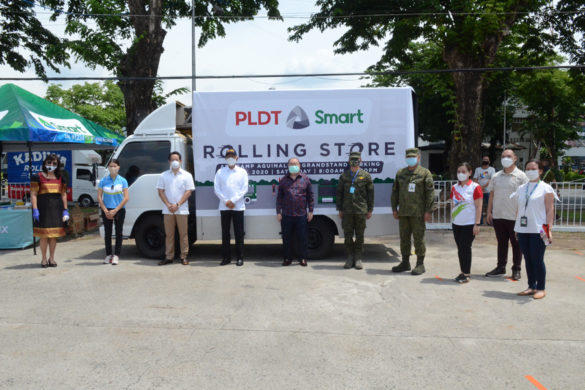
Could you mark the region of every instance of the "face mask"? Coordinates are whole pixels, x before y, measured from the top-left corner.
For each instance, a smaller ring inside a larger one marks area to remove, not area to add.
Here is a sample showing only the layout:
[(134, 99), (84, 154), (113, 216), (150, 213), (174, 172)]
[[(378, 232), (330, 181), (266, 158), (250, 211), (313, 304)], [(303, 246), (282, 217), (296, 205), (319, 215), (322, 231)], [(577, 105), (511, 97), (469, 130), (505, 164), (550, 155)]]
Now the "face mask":
[(173, 160), (170, 165), (171, 165), (171, 169), (175, 170), (179, 169), (180, 165), (180, 162), (176, 160)]
[(457, 177), (460, 182), (464, 182), (468, 180), (469, 176), (468, 174), (464, 173), (457, 173)]
[(536, 180), (540, 176), (538, 170), (526, 170), (525, 173), (527, 177), (530, 181)]
[(489, 164), (489, 162), (485, 161), (483, 161), (482, 164), (482, 166), (488, 166)]
[(52, 172), (56, 170), (57, 166), (53, 165), (47, 165), (45, 166), (48, 172)]
[(514, 164), (514, 160), (513, 159), (508, 157), (505, 157), (501, 159), (502, 166), (505, 168), (507, 168), (513, 165)]
[(228, 157), (230, 158), (226, 158), (226, 161), (229, 166), (234, 166), (236, 163), (236, 159), (232, 157)]
[(292, 166), (288, 166), (288, 169), (291, 174), (296, 174), (300, 172), (300, 167), (295, 165), (290, 165)]
[(114, 176), (118, 174), (119, 170), (119, 167), (110, 167), (108, 168), (110, 175), (114, 175)]
[(350, 166), (355, 167), (359, 166), (360, 162), (360, 160), (358, 159), (353, 159), (349, 160), (349, 162)]
[(409, 167), (413, 167), (417, 165), (418, 161), (417, 157), (407, 157), (406, 159), (406, 163)]

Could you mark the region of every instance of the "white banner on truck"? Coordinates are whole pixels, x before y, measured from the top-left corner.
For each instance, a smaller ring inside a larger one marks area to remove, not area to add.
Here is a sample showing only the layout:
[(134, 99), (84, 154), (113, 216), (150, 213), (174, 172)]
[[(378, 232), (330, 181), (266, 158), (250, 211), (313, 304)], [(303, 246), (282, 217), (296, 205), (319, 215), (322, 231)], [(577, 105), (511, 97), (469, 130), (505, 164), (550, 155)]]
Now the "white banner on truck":
[[(193, 112), (195, 179), (197, 184), (204, 187), (212, 185), (215, 173), (220, 166), (225, 164), (224, 157), (225, 149), (234, 148), (239, 156), (238, 164), (248, 171), (251, 187), (249, 201), (256, 203), (253, 208), (267, 207), (273, 200), (262, 202), (255, 186), (271, 186), (273, 192), (279, 178), (287, 173), (287, 162), (290, 157), (299, 157), (303, 172), (308, 174), (314, 182), (332, 187), (346, 167), (350, 152), (357, 151), (362, 152), (363, 168), (371, 173), (376, 183), (389, 183), (393, 180), (397, 170), (404, 166), (404, 149), (414, 146), (414, 129), (413, 92), (410, 87), (400, 88), (369, 88), (346, 90), (312, 90), (233, 92), (195, 92), (193, 98)], [(197, 210), (207, 209), (208, 202), (197, 194)], [(326, 203), (331, 196), (331, 189), (319, 196), (319, 203)], [(379, 206), (389, 206), (389, 198)], [(218, 205), (214, 199), (214, 209)]]

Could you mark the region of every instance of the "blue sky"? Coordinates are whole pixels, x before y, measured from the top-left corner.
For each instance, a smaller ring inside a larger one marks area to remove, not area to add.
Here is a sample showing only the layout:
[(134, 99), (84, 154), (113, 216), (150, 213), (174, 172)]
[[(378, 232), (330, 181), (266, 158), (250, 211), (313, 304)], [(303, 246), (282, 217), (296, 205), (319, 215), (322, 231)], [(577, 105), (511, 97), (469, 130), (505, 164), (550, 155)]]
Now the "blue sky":
[[(333, 43), (344, 30), (312, 31), (299, 43), (289, 42), (287, 28), (303, 22), (315, 9), (313, 0), (282, 0), (280, 7), (281, 14), (285, 17), (284, 21), (272, 21), (262, 18), (226, 26), (227, 34), (225, 38), (211, 41), (203, 48), (196, 50), (198, 75), (288, 74), (312, 73), (361, 72), (380, 58), (381, 54), (380, 48), (348, 55), (333, 55)], [(204, 91), (249, 90), (317, 88), (356, 88), (366, 83), (357, 76), (342, 77), (269, 79), (197, 80), (197, 90)], [(159, 70), (159, 76), (182, 75), (191, 75), (191, 29), (189, 20), (182, 20), (168, 32), (165, 41), (165, 51), (162, 55)], [(61, 76), (111, 76), (108, 71), (100, 68), (93, 70), (82, 63), (76, 63), (69, 69), (62, 69)], [(50, 23), (47, 13), (42, 8), (37, 8), (39, 19), (58, 36), (63, 36), (64, 23), (63, 19)], [(47, 84), (40, 82), (18, 81), (14, 83), (41, 96), (46, 92)], [(191, 80), (176, 80), (165, 82), (164, 90), (169, 91), (179, 87), (191, 87)], [(0, 71), (5, 77), (14, 76), (35, 76), (32, 71), (21, 74), (6, 66), (0, 66)], [(191, 104), (191, 98), (189, 94), (175, 98), (186, 104)], [(59, 82), (65, 87), (78, 82)]]

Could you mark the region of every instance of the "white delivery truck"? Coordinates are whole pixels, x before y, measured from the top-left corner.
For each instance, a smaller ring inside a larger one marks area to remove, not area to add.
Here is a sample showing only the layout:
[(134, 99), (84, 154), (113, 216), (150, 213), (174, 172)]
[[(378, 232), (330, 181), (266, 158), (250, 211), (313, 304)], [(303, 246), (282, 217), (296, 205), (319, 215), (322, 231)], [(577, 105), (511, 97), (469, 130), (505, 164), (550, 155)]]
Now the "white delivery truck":
[(342, 235), (341, 222), (335, 207), (336, 187), (339, 176), (347, 168), (349, 154), (354, 151), (362, 152), (363, 167), (373, 175), (375, 189), (375, 204), (373, 216), (368, 222), (366, 236), (392, 235), (398, 231), (398, 224), (392, 217), (390, 198), (393, 180), (398, 169), (404, 166), (404, 150), (415, 145), (416, 119), (415, 95), (411, 87), (395, 88), (237, 92), (194, 92), (193, 129), (184, 123), (189, 109), (172, 102), (151, 113), (117, 149), (112, 157), (120, 159), (122, 176), (128, 179), (130, 200), (127, 207), (123, 236), (134, 238), (140, 252), (146, 257), (157, 258), (164, 256), (164, 230), (161, 212), (163, 205), (155, 189), (159, 174), (168, 168), (168, 155), (172, 150), (182, 153), (183, 167), (193, 173), (197, 187), (190, 201), (190, 240), (219, 240), (221, 236), (218, 200), (213, 191), (214, 172), (225, 163), (224, 151), (233, 147), (239, 154), (238, 164), (249, 172), (249, 192), (246, 196), (245, 239), (280, 239), (280, 226), (275, 216), (275, 203), (279, 178), (287, 172), (287, 160), (298, 156), (303, 170), (312, 179), (315, 196), (314, 218), (309, 225), (309, 258), (324, 258), (333, 245), (335, 235)]

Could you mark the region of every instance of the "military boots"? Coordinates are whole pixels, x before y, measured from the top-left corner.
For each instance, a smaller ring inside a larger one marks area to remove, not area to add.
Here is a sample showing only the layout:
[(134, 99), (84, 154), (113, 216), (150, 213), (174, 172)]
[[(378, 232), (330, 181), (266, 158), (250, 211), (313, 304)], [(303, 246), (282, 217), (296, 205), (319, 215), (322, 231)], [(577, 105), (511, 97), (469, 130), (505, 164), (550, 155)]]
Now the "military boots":
[(411, 274), (414, 275), (420, 275), (424, 273), (425, 272), (424, 261), (424, 256), (417, 256), (417, 262), (416, 267), (412, 270)]
[(410, 261), (409, 262), (409, 257), (403, 257), (403, 259), (401, 263), (399, 265), (392, 268), (392, 272), (398, 273), (399, 272), (403, 272), (411, 270)]
[(353, 267), (354, 265), (354, 263), (353, 256), (348, 256), (348, 258), (345, 263), (344, 266), (345, 269), (349, 269)]

